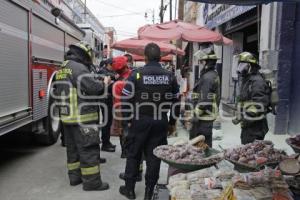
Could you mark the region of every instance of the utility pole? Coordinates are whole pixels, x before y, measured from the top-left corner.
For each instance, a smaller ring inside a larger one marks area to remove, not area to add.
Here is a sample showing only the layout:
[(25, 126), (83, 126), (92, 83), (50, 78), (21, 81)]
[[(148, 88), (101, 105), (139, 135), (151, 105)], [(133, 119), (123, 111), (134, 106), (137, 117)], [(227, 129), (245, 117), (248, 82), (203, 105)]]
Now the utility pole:
[[(183, 21), (184, 17), (184, 5), (185, 1), (183, 0), (179, 0), (178, 11), (178, 19), (182, 21)], [(183, 62), (183, 58), (182, 56), (178, 56), (177, 59), (177, 69), (181, 69), (182, 66), (184, 61)], [(177, 41), (177, 47), (182, 48), (182, 40), (178, 40), (180, 41)]]
[(155, 9), (153, 9), (152, 16), (152, 23), (155, 24)]
[(177, 19), (177, 11), (178, 13), (177, 8), (178, 3), (177, 0), (175, 0), (175, 19)]
[(173, 8), (172, 3), (173, 0), (170, 0), (170, 21), (172, 21), (173, 20), (172, 13)]
[(85, 7), (84, 5), (84, 20), (85, 22), (83, 23), (87, 23), (87, 7), (86, 0), (84, 2)]
[(160, 14), (160, 23), (163, 23), (164, 11), (164, 0), (161, 0)]

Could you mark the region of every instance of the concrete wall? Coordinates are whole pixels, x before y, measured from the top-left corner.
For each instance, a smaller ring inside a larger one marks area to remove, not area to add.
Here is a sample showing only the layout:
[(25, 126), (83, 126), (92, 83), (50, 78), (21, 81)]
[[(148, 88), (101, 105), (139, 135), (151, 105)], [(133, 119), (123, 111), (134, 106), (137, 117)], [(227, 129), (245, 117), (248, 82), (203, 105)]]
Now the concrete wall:
[(280, 3), (278, 6), (277, 22), (276, 45), (276, 50), (278, 53), (278, 64), (277, 79), (279, 98), (278, 113), (275, 120), (274, 134), (288, 134), (288, 126), (290, 118), (291, 92), (291, 79), (292, 75), (293, 59), (294, 52), (295, 32), (295, 20), (296, 8), (295, 3)]
[(300, 63), (299, 59), (300, 51), (300, 5), (298, 4), (297, 3), (296, 10), (295, 32), (296, 36), (294, 42), (294, 55), (291, 74), (292, 74), (291, 79), (291, 83), (290, 104), (290, 113), (289, 130), (288, 128), (289, 133), (294, 135), (299, 134), (300, 134), (300, 85)]

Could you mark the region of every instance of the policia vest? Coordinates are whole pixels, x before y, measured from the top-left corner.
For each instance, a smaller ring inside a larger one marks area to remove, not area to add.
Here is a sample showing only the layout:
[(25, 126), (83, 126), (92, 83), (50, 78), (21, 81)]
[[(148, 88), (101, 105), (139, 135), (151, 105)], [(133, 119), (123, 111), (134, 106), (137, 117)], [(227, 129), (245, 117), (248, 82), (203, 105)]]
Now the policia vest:
[(166, 117), (174, 99), (174, 93), (173, 88), (177, 86), (175, 85), (176, 81), (174, 75), (170, 72), (162, 68), (158, 64), (156, 67), (153, 63), (154, 66), (146, 66), (140, 69), (136, 70), (134, 74), (135, 78), (135, 92), (134, 101), (136, 104), (135, 108), (138, 115), (144, 115), (156, 118), (161, 116)]

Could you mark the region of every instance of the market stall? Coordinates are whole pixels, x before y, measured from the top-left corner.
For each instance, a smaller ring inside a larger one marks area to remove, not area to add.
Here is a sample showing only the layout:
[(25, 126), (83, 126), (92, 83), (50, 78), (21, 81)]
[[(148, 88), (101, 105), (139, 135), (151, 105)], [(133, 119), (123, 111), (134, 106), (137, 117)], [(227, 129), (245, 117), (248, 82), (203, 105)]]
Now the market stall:
[[(283, 151), (275, 148), (271, 141), (256, 141), (247, 145), (243, 145), (230, 149), (226, 149), (221, 152), (210, 148), (204, 143), (205, 139), (204, 136), (200, 136), (190, 141), (179, 140), (172, 145), (165, 145), (157, 147), (154, 151), (154, 155), (170, 166), (168, 167), (177, 169), (176, 173), (169, 174), (168, 182), (164, 190), (162, 185), (158, 185), (156, 197), (159, 198), (163, 192), (168, 194), (172, 200), (255, 200), (290, 200), (299, 198), (300, 184), (300, 163), (299, 154), (292, 155), (288, 155)], [(292, 142), (300, 138), (292, 138)]]
[(138, 34), (140, 39), (145, 39), (159, 41), (167, 41), (180, 40), (190, 42), (194, 42), (205, 43), (209, 42), (224, 45), (232, 45), (232, 40), (225, 37), (221, 34), (217, 32), (208, 29), (208, 28), (201, 26), (189, 23), (183, 22), (179, 20), (173, 20), (173, 21), (162, 23), (163, 24), (146, 25), (138, 29)]

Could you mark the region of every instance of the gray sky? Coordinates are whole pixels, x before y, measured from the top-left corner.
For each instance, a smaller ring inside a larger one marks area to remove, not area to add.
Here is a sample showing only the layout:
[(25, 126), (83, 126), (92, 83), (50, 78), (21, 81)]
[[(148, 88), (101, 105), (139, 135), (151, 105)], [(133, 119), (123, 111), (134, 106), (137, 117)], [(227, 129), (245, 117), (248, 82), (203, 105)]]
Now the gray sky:
[[(104, 26), (111, 26), (115, 28), (117, 32), (117, 36), (118, 40), (119, 40), (136, 36), (138, 28), (146, 24), (152, 24), (152, 14), (154, 8), (155, 18), (155, 23), (159, 23), (159, 16), (160, 0), (87, 0), (87, 6), (99, 20)], [(164, 21), (169, 21), (169, 5), (165, 14)], [(173, 19), (175, 14), (175, 0), (173, 0)], [(164, 4), (169, 4), (169, 0), (164, 0)], [(145, 11), (148, 15), (147, 21), (145, 18)], [(121, 15), (123, 16), (116, 16)]]

